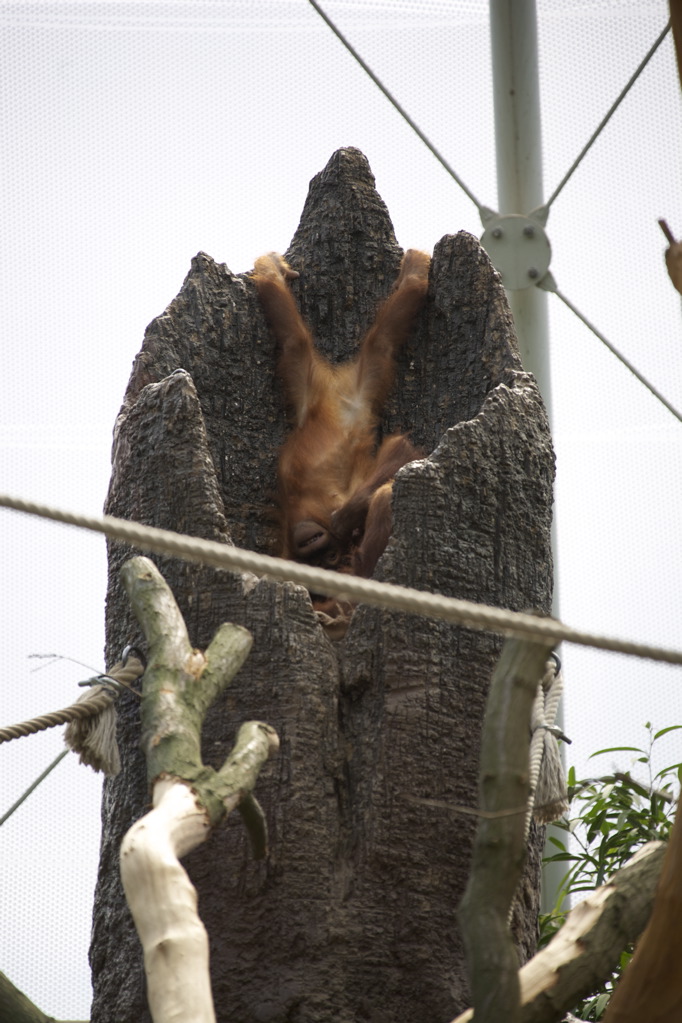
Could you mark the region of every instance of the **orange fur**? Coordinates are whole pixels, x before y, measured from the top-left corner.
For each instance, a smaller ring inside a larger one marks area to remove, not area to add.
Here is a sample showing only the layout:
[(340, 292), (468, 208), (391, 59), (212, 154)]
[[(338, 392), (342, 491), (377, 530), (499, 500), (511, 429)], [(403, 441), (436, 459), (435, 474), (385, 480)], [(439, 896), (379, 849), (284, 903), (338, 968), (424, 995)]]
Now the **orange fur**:
[(257, 259), (253, 276), (265, 315), (280, 347), (278, 370), (292, 414), (293, 429), (280, 451), (278, 472), (282, 535), (281, 556), (366, 576), (371, 575), (391, 533), (391, 481), (398, 468), (420, 455), (403, 434), (389, 437), (376, 449), (376, 429), (383, 406), (393, 383), (397, 353), (408, 337), (426, 297), (430, 259), (425, 253), (410, 249), (405, 253), (395, 288), (380, 308), (355, 358), (339, 366), (332, 365), (315, 350), (313, 338), (298, 311), (287, 281), (299, 276), (278, 253), (271, 253)]

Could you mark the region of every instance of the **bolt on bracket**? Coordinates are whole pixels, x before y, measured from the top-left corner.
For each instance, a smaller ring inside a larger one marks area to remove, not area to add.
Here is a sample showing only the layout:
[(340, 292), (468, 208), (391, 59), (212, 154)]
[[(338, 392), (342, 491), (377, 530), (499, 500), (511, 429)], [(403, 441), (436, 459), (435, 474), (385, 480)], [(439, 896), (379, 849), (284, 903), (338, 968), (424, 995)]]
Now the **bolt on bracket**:
[(487, 221), (480, 241), (500, 275), (504, 288), (511, 291), (521, 290), (539, 283), (547, 273), (551, 259), (551, 246), (544, 228), (544, 221), (533, 215), (527, 216), (516, 214), (498, 215)]

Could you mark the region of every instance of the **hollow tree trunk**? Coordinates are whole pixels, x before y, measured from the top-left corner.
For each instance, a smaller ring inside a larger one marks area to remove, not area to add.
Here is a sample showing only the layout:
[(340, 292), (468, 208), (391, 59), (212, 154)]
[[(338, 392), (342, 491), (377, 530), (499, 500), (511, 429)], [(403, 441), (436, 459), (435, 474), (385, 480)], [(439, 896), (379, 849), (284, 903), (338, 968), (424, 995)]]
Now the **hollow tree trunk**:
[[(209, 935), (217, 1019), (335, 1023), (445, 1023), (467, 1005), (468, 994), (455, 911), (466, 882), (475, 820), (416, 801), (426, 798), (474, 807), (480, 730), (489, 680), (501, 646), (501, 638), (402, 613), (358, 607), (345, 639), (333, 644), (317, 622), (305, 589), (156, 558), (181, 607), (194, 645), (204, 647), (224, 619), (243, 625), (255, 635), (253, 653), (204, 727), (205, 761), (221, 763), (242, 721), (257, 717), (277, 728), (281, 754), (263, 770), (257, 790), (270, 826), (271, 856), (262, 864), (251, 860), (243, 830), (233, 819), (186, 860)], [(550, 541), (553, 456), (544, 407), (533, 379), (521, 370), (510, 314), (498, 277), (475, 239), (462, 233), (444, 237), (435, 247), (428, 305), (400, 361), (398, 380), (383, 423), (385, 431), (405, 430), (431, 455), (401, 471), (394, 492), (394, 531), (376, 574), (381, 579), (519, 610), (550, 608), (552, 580)], [(148, 328), (131, 376), (119, 422), (107, 511), (116, 515), (273, 554), (272, 506), (277, 450), (286, 430), (282, 394), (274, 376), (275, 348), (250, 281), (199, 253), (176, 299)], [(292, 289), (322, 351), (335, 360), (347, 358), (395, 279), (401, 254), (366, 160), (356, 149), (339, 150), (313, 182), (287, 259), (301, 274)], [(140, 949), (121, 891), (117, 860), (121, 837), (148, 801), (139, 746), (138, 703), (123, 696), (118, 713), (123, 772), (105, 784), (102, 849), (91, 952), (95, 992), (92, 1023), (132, 1023), (147, 1019)], [(112, 543), (107, 614), (107, 661), (140, 638), (119, 582), (118, 570), (132, 549)], [(515, 932), (523, 960), (534, 948), (539, 889), (540, 836), (534, 833), (515, 916)]]

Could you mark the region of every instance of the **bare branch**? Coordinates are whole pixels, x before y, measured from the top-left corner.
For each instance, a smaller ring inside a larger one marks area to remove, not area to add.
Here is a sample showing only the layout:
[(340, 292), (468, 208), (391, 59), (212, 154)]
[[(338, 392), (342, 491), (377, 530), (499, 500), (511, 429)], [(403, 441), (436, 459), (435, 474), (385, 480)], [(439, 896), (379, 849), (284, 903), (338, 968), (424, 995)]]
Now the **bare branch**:
[[(593, 892), (570, 912), (564, 925), (547, 947), (535, 955), (518, 973), (522, 1008), (519, 1018), (522, 1023), (548, 1023), (559, 1020), (582, 998), (588, 995), (607, 979), (616, 967), (622, 950), (642, 932), (650, 913), (665, 849), (665, 844), (656, 842), (647, 844), (606, 884)], [(469, 1009), (451, 1023), (466, 1023), (473, 1019), (473, 1010)], [(499, 1018), (508, 1020), (510, 1015), (504, 1011)]]
[[(509, 908), (522, 872), (525, 850), (524, 817), (512, 816), (480, 819), (475, 843), (471, 875), (459, 912), (464, 932), (470, 979), (477, 1020), (482, 1023), (504, 1019), (511, 1023), (519, 1018), (519, 987), (516, 951), (508, 927)], [(506, 641), (492, 680), (483, 729), (480, 774), (480, 805), (485, 814), (499, 813), (524, 804), (529, 798), (529, 766), (528, 743), (531, 713), (539, 681), (543, 676), (551, 645), (510, 639)]]
[(155, 1023), (191, 1019), (196, 1023), (215, 1023), (209, 968), (209, 946), (206, 932), (197, 912), (197, 892), (178, 859), (208, 839), (212, 825), (246, 799), (242, 814), (258, 855), (267, 851), (265, 820), (251, 794), (262, 763), (279, 746), (275, 730), (258, 721), (242, 724), (235, 745), (219, 772), (204, 766), (201, 757), (201, 726), (207, 709), (240, 668), (251, 647), (251, 636), (245, 629), (225, 623), (218, 630), (205, 655), (191, 647), (185, 623), (167, 584), (151, 560), (140, 557), (127, 562), (122, 569), (123, 581), (150, 647), (143, 683), (142, 718), (148, 777), (153, 783), (153, 809), (131, 827), (123, 840), (120, 856), (121, 876), (126, 897), (143, 947), (150, 1010)]

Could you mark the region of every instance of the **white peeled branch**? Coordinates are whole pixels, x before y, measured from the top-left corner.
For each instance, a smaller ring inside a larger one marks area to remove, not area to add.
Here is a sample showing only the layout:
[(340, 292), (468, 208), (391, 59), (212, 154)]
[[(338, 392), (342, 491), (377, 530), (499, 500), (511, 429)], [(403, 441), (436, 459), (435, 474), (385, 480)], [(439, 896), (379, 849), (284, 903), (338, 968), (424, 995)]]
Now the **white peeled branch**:
[(209, 974), (209, 948), (207, 934), (197, 912), (197, 893), (179, 859), (206, 840), (211, 830), (207, 812), (202, 810), (190, 788), (178, 779), (163, 779), (154, 784), (154, 808), (131, 827), (122, 843), (120, 858), (123, 887), (143, 947), (148, 999), (152, 1018), (159, 1023), (187, 1023), (214, 1023), (215, 1017)]

